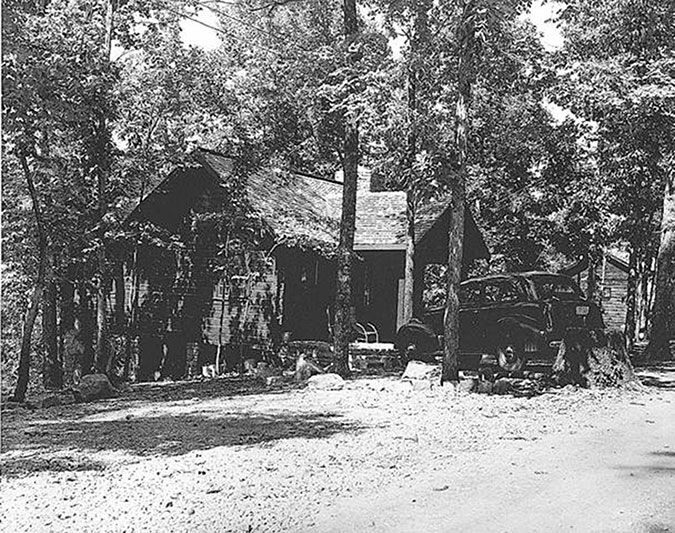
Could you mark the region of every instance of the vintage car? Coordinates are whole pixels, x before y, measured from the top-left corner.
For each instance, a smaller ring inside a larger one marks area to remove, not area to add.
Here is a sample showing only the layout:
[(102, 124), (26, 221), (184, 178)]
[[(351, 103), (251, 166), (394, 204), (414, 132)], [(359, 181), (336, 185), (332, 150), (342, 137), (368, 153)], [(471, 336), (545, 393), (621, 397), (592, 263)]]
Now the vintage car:
[[(525, 365), (550, 365), (554, 360), (562, 338), (569, 327), (604, 330), (601, 312), (597, 305), (587, 300), (573, 279), (564, 275), (542, 272), (528, 272), (497, 275), (467, 280), (460, 284), (460, 351), (459, 364), (462, 369), (475, 369), (482, 365), (496, 364), (505, 371), (518, 371)], [(430, 360), (442, 354), (444, 307), (427, 310), (421, 320), (415, 318), (400, 328), (397, 334), (396, 345), (404, 362), (413, 359)]]

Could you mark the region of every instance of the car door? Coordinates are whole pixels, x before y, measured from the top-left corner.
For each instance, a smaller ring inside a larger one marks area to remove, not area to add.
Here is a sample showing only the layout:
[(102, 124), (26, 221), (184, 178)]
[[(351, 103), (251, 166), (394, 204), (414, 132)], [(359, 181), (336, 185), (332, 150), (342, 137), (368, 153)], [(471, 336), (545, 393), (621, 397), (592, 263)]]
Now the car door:
[(489, 281), (484, 284), (482, 306), (478, 314), (476, 328), (480, 333), (482, 341), (481, 346), (482, 353), (493, 353), (495, 342), (498, 341), (500, 320), (514, 314), (514, 308), (516, 308), (526, 299), (515, 280), (508, 279), (498, 279)]
[(460, 351), (466, 353), (479, 353), (480, 347), (483, 343), (482, 334), (478, 327), (482, 302), (482, 286), (480, 282), (466, 282), (461, 285), (459, 294), (460, 304), (459, 320), (460, 324)]

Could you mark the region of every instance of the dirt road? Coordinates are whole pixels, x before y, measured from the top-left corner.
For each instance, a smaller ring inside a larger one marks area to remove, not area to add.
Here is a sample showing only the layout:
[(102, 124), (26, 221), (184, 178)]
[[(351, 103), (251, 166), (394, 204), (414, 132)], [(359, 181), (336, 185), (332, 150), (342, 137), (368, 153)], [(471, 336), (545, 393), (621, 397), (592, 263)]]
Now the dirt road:
[(269, 390), (239, 381), (223, 380), (139, 386), (116, 400), (36, 410), (3, 411), (0, 500), (0, 527), (6, 532), (63, 532), (382, 531), (669, 531), (675, 531), (675, 390), (659, 371), (648, 378), (655, 387), (624, 391), (560, 390), (530, 399), (458, 393), (449, 389), (412, 390), (393, 378), (355, 380), (339, 391)]
[(562, 435), (552, 435), (540, 440), (510, 444), (476, 454), (474, 460), (458, 464), (450, 461), (442, 472), (421, 476), (407, 487), (383, 492), (369, 498), (341, 500), (334, 509), (320, 517), (312, 531), (323, 532), (399, 531), (404, 532), (552, 532), (563, 531), (596, 532), (658, 532), (675, 531), (675, 392), (660, 398), (631, 402), (623, 413), (597, 422), (597, 426)]

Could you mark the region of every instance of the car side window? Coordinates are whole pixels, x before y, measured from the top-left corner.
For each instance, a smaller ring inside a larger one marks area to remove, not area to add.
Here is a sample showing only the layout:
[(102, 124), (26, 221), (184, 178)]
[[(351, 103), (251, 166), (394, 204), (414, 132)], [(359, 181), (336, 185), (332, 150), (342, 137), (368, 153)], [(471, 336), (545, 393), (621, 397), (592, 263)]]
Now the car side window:
[(481, 302), (481, 288), (480, 284), (474, 283), (471, 284), (460, 286), (459, 299), (461, 305), (474, 306), (478, 306)]
[(496, 303), (511, 303), (521, 301), (521, 295), (516, 285), (510, 281), (499, 281), (486, 284), (484, 289), (485, 299), (485, 303), (489, 304)]

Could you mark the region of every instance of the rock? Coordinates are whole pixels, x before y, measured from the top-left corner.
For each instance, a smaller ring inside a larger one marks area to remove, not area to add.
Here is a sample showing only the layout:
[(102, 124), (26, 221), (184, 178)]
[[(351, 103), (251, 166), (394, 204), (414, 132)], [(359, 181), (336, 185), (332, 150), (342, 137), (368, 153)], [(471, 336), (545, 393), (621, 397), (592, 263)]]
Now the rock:
[(342, 377), (336, 374), (329, 373), (327, 374), (318, 374), (310, 377), (307, 382), (309, 388), (319, 390), (340, 390), (344, 387), (345, 383)]
[(265, 385), (269, 387), (271, 386), (275, 386), (283, 383), (284, 381), (284, 376), (280, 375), (271, 375), (273, 376), (268, 376), (265, 380)]
[(294, 377), (297, 382), (308, 380), (312, 376), (317, 375), (323, 373), (323, 369), (321, 368), (309, 358), (304, 355), (305, 354), (300, 354), (297, 360), (296, 364), (296, 368)]
[(542, 393), (542, 388), (539, 382), (531, 379), (525, 379), (521, 380), (513, 384), (513, 392), (514, 396), (523, 397), (531, 397), (538, 394)]
[(430, 364), (417, 361), (410, 361), (407, 366), (405, 371), (401, 379), (406, 380), (440, 380), (441, 372), (441, 366), (436, 364)]
[(500, 378), (494, 383), (493, 394), (511, 394), (517, 397), (530, 397), (541, 393), (543, 389), (540, 383), (531, 379), (513, 378)]
[(468, 393), (476, 390), (478, 383), (478, 378), (469, 378), (460, 380), (456, 391), (461, 392)]
[(491, 381), (483, 380), (479, 380), (476, 386), (475, 392), (482, 394), (492, 394), (493, 392), (493, 384)]
[(245, 374), (254, 374), (257, 364), (256, 360), (252, 358), (248, 358), (244, 360), (244, 370)]
[(80, 382), (76, 390), (76, 394), (80, 402), (88, 402), (100, 399), (111, 398), (117, 396), (117, 394), (107, 377), (103, 374), (90, 374), (82, 377)]
[(261, 362), (256, 366), (254, 373), (256, 379), (264, 383), (267, 383), (268, 378), (281, 376), (282, 372), (282, 368), (270, 367), (267, 363)]
[(412, 386), (412, 390), (417, 391), (427, 391), (432, 389), (432, 382), (429, 380), (421, 379), (411, 380)]
[(449, 381), (445, 381), (441, 386), (442, 389), (446, 395), (453, 394), (457, 392), (458, 383), (457, 382)]
[(512, 390), (512, 383), (510, 379), (506, 378), (501, 378), (496, 380), (493, 387), (493, 393), (495, 394), (502, 395), (510, 393)]
[(409, 381), (397, 381), (390, 386), (389, 391), (395, 394), (408, 393), (412, 390), (412, 383)]

